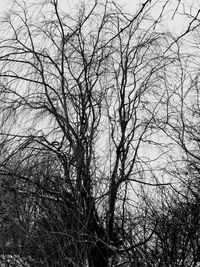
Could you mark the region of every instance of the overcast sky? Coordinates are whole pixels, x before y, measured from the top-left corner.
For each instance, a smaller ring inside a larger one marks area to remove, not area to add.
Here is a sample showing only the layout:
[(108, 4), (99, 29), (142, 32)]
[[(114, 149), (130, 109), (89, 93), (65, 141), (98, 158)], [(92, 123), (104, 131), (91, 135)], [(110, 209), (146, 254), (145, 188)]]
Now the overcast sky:
[[(186, 28), (186, 20), (179, 14), (180, 13), (184, 12), (180, 4), (180, 6), (176, 16), (174, 20), (169, 19), (167, 22), (166, 20), (163, 26), (166, 30), (168, 29), (179, 34), (182, 30)], [(124, 6), (129, 13), (133, 14), (137, 11), (138, 5), (146, 1), (147, 0), (114, 0), (114, 2), (116, 2)], [(75, 4), (76, 3), (80, 3), (80, 0), (59, 0), (64, 10), (69, 11), (69, 9), (72, 9)], [(1, 13), (10, 8), (12, 0), (0, 0), (0, 11)], [(199, 4), (199, 0), (182, 0), (181, 3), (185, 3), (185, 6), (190, 6), (192, 5), (198, 9), (200, 5)], [(170, 2), (173, 4), (169, 5), (167, 11), (170, 19), (171, 13), (172, 15), (172, 10), (176, 9), (176, 7), (179, 1), (175, 0)], [(159, 3), (160, 7), (162, 7), (165, 2), (164, 0), (160, 0), (156, 1), (157, 0), (152, 0), (152, 4), (157, 3), (155, 2)], [(160, 12), (160, 8), (158, 8), (154, 7), (152, 12), (154, 16), (158, 15)], [(37, 2), (37, 0), (27, 0), (24, 2), (33, 2)], [(92, 0), (85, 0), (86, 3)]]

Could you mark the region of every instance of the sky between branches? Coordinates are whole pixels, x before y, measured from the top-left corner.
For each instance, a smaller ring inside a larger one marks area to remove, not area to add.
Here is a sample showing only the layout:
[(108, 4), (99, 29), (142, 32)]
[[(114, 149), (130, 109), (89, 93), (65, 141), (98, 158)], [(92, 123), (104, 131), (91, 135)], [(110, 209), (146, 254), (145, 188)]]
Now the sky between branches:
[[(183, 14), (184, 13), (188, 13), (192, 12), (194, 15), (200, 7), (199, 0), (160, 0), (152, 0), (151, 2), (152, 12), (152, 16), (156, 19), (159, 15), (161, 11), (163, 6), (167, 3), (164, 14), (165, 14), (165, 19), (162, 24), (163, 30), (168, 30), (173, 32), (178, 35), (182, 33), (187, 27), (189, 22)], [(146, 0), (114, 0), (113, 2), (117, 3), (124, 8), (127, 12), (131, 14), (135, 14), (138, 9)], [(74, 9), (75, 6), (80, 4), (81, 0), (59, 0), (60, 8), (67, 12)], [(0, 0), (0, 13), (2, 14), (6, 11), (10, 10), (14, 1), (15, 0)], [(25, 3), (31, 3), (42, 2), (39, 0), (35, 1), (31, 0), (26, 0)], [(94, 0), (85, 0), (84, 2), (87, 4), (91, 3)], [(176, 14), (174, 17), (172, 16), (176, 10)]]

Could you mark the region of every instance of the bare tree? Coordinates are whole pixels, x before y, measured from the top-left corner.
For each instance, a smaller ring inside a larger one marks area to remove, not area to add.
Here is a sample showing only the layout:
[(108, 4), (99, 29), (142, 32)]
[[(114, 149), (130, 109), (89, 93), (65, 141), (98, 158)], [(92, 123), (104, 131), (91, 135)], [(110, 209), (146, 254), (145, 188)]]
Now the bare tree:
[(159, 187), (160, 193), (156, 193), (156, 201), (152, 202), (147, 195), (144, 195), (144, 201), (148, 216), (146, 227), (150, 224), (156, 226), (155, 230), (150, 241), (137, 249), (137, 252), (149, 266), (197, 266), (200, 260), (199, 257), (199, 194), (199, 131), (199, 22), (198, 18), (199, 14), (199, 10), (194, 15), (190, 15), (194, 27), (188, 28), (189, 39), (176, 40), (172, 45), (177, 47), (176, 54), (176, 59), (170, 75), (171, 79), (167, 79), (166, 72), (163, 72), (161, 78), (165, 88), (162, 100), (162, 113), (156, 113), (154, 126), (163, 132), (165, 140), (163, 145), (171, 150), (167, 154), (168, 160), (166, 166), (162, 165), (163, 173), (167, 179), (171, 179), (170, 189)]
[[(162, 11), (158, 21), (151, 20), (149, 7), (150, 1), (146, 1), (134, 16), (126, 13), (115, 4), (108, 1), (101, 3), (94, 2), (88, 7), (82, 4), (74, 14), (65, 13), (59, 9), (57, 1), (50, 1), (43, 4), (28, 6), (22, 2), (15, 2), (13, 10), (9, 12), (3, 22), (3, 37), (0, 44), (1, 124), (2, 153), (1, 160), (1, 176), (16, 177), (14, 187), (20, 196), (26, 194), (29, 200), (33, 201), (32, 214), (26, 213), (29, 219), (22, 256), (32, 257), (32, 264), (43, 266), (110, 266), (119, 266), (127, 262), (134, 264), (135, 249), (149, 241), (155, 229), (153, 225), (140, 234), (141, 227), (137, 228), (134, 222), (137, 217), (136, 213), (138, 184), (156, 186), (162, 184), (156, 174), (156, 159), (160, 159), (160, 154), (152, 155), (150, 151), (159, 145), (156, 118), (162, 115), (161, 109), (165, 95), (165, 86), (172, 68), (178, 60), (171, 47), (174, 40), (171, 35), (155, 30), (155, 26), (162, 17)], [(19, 253), (14, 249), (13, 254)]]

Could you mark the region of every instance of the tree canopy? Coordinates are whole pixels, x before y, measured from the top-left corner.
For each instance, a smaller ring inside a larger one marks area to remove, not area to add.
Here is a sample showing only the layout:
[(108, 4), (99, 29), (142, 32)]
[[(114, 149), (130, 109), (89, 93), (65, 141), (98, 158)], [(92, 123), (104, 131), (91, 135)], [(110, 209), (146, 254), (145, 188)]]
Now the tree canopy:
[[(13, 6), (1, 20), (0, 57), (0, 143), (1, 147), (0, 166), (0, 191), (1, 223), (0, 261), (7, 266), (58, 266), (83, 266), (95, 267), (120, 266), (196, 266), (199, 261), (199, 138), (199, 15), (200, 11), (193, 5), (188, 7), (183, 0), (173, 4), (169, 1), (143, 1), (134, 15), (130, 14), (113, 1), (93, 1), (79, 3), (73, 11), (65, 12), (56, 0), (28, 4), (20, 0), (13, 2)], [(187, 22), (181, 34), (176, 35), (163, 27), (165, 19), (172, 20), (177, 16), (183, 16)]]

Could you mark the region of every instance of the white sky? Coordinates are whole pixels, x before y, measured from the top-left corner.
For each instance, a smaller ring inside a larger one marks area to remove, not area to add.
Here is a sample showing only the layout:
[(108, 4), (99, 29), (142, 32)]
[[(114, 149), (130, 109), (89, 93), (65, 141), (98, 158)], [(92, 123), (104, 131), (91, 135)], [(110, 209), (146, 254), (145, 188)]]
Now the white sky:
[[(180, 15), (179, 15), (177, 11), (177, 14), (174, 20), (169, 19), (169, 20), (164, 22), (163, 26), (165, 29), (169, 29), (178, 34), (180, 34), (187, 25), (186, 26), (187, 21)], [(133, 15), (136, 11), (139, 4), (139, 3), (143, 3), (147, 0), (114, 0), (114, 2), (118, 3), (123, 6), (124, 6), (127, 11)], [(62, 5), (64, 10), (68, 11), (68, 10), (73, 8), (73, 7), (76, 3), (80, 3), (80, 0), (59, 0), (61, 5)], [(6, 10), (10, 10), (8, 9), (13, 5), (11, 4), (12, 0), (0, 0), (0, 13), (2, 13)], [(181, 2), (185, 3), (185, 7), (193, 5), (193, 10), (200, 8), (200, 4), (199, 0), (182, 0)], [(170, 18), (172, 14), (172, 12), (176, 7), (178, 3), (178, 0), (173, 0), (172, 3), (174, 4), (169, 5), (167, 11), (169, 15)], [(152, 4), (158, 3), (155, 5), (162, 7), (166, 0), (152, 0)], [(160, 12), (160, 8), (153, 7), (153, 16), (157, 16)], [(28, 3), (32, 2), (33, 3), (39, 1), (37, 0), (27, 0), (24, 2)], [(183, 11), (182, 4), (180, 4), (179, 8), (179, 12), (182, 13)], [(85, 0), (86, 3), (90, 1), (92, 0)], [(188, 7), (186, 10), (189, 11)], [(192, 12), (195, 13), (195, 11)]]

